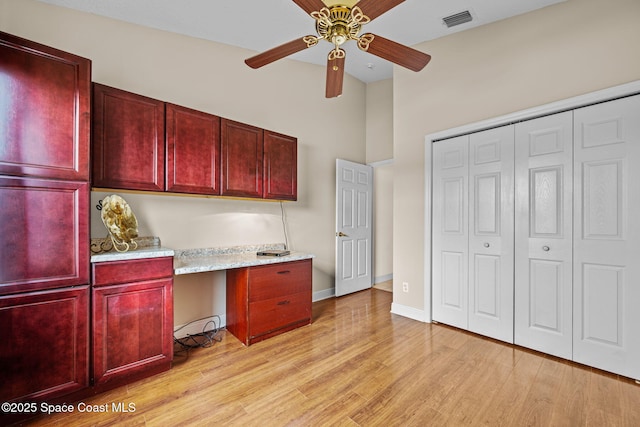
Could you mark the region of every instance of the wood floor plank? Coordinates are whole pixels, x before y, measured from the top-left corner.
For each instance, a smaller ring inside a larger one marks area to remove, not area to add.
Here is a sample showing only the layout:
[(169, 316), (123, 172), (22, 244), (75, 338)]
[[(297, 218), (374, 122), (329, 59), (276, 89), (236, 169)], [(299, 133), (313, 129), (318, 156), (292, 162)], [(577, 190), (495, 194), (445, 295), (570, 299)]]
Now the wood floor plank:
[(85, 399), (84, 403), (97, 405), (124, 402), (135, 404), (135, 413), (79, 413), (44, 416), (28, 423), (35, 426), (167, 426), (257, 426), (261, 427), (298, 426), (492, 426), (623, 426), (636, 427), (640, 425), (640, 386), (627, 379), (442, 325), (422, 323), (390, 313), (393, 293), (373, 289), (314, 303), (312, 324), (247, 347), (229, 333), (221, 333), (222, 340), (210, 347), (178, 354), (170, 371)]

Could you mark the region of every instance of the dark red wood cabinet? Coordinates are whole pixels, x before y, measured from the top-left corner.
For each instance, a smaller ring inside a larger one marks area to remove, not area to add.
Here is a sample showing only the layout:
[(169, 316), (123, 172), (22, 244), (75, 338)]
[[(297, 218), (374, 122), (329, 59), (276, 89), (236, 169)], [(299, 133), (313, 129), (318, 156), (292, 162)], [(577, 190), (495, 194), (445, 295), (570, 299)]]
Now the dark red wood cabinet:
[(173, 192), (180, 193), (288, 200), (297, 200), (297, 139), (253, 126), (100, 84), (93, 83), (92, 183), (94, 187)]
[(96, 263), (92, 265), (92, 317), (93, 323), (92, 352), (92, 377), (94, 389), (103, 390), (170, 369), (173, 356), (173, 257), (157, 258)]
[(89, 212), (89, 186), (87, 182), (52, 180), (6, 176), (0, 176), (0, 280), (0, 295), (14, 293), (86, 284), (89, 282)]
[(89, 383), (88, 367), (89, 361), (89, 287), (84, 286), (0, 296), (0, 328), (2, 339), (0, 339), (0, 402), (17, 401), (47, 401), (87, 387)]
[(220, 195), (220, 117), (172, 104), (166, 104), (166, 191), (199, 194)]
[(0, 174), (28, 176), (86, 181), (89, 177), (90, 90), (91, 62), (87, 59), (5, 33), (0, 33)]
[(0, 349), (0, 401), (48, 402), (82, 390), (89, 385), (89, 168), (91, 62), (87, 59), (43, 45), (0, 32)]
[(222, 186), (222, 195), (231, 196), (261, 198), (263, 193), (263, 129), (222, 118), (221, 126)]
[(226, 329), (247, 346), (276, 335), (311, 323), (312, 303), (312, 259), (302, 260), (227, 270), (226, 307)]
[(165, 144), (164, 140), (165, 126), (165, 106), (164, 102), (100, 84), (93, 83), (92, 156), (92, 186), (98, 187), (139, 190), (164, 191)]
[(289, 200), (297, 200), (297, 139), (289, 136), (269, 131), (264, 131), (264, 153), (263, 158), (264, 186), (263, 197), (266, 199)]

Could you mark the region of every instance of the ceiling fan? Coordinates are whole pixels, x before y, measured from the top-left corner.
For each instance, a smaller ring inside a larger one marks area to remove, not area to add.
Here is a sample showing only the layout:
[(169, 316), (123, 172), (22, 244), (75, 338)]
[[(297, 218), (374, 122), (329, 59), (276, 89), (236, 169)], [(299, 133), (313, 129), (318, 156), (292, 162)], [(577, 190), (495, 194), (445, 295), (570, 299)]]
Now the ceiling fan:
[(316, 20), (316, 28), (317, 36), (309, 35), (289, 42), (261, 53), (245, 60), (246, 64), (255, 69), (316, 45), (321, 40), (325, 40), (333, 44), (334, 48), (328, 53), (326, 84), (326, 98), (332, 98), (341, 95), (344, 75), (344, 66), (346, 53), (341, 47), (346, 41), (355, 40), (360, 49), (416, 72), (422, 70), (430, 60), (431, 56), (388, 39), (369, 33), (360, 35), (361, 27), (404, 1), (404, 0), (333, 0), (339, 2), (330, 6), (321, 0), (292, 0), (303, 10)]

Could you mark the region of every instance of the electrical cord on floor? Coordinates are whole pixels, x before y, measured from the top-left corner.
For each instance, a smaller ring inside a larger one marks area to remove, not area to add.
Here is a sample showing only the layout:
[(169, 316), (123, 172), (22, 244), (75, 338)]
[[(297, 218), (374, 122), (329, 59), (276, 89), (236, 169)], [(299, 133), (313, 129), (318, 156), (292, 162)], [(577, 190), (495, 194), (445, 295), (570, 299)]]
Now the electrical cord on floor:
[[(224, 328), (220, 328), (221, 320), (217, 314), (192, 321), (174, 330), (174, 343), (180, 347), (179, 351), (174, 351), (174, 353), (185, 351), (196, 348), (204, 348), (209, 347), (223, 339), (219, 334)], [(175, 333), (192, 324), (207, 319), (211, 319), (203, 325), (202, 332), (193, 335), (189, 334), (181, 338), (176, 338)], [(207, 329), (208, 327), (212, 327), (212, 329)]]

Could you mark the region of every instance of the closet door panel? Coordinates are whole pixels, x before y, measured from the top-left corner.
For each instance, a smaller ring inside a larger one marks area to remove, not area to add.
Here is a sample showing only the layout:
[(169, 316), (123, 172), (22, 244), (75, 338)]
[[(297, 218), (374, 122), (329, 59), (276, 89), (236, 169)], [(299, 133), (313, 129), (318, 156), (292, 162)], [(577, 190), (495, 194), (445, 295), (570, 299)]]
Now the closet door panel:
[(572, 164), (573, 147), (572, 115), (570, 111), (515, 124), (515, 290), (515, 343), (523, 346), (568, 359), (572, 357)]
[(514, 204), (513, 200), (514, 182), (514, 130), (512, 125), (471, 134), (469, 138), (469, 280), (469, 330), (497, 339), (513, 343), (513, 241), (514, 237), (513, 226)]
[(433, 269), (433, 320), (464, 329), (468, 328), (468, 194), (467, 186), (468, 174), (468, 135), (434, 143), (433, 148)]
[(640, 375), (640, 313), (637, 307), (640, 302), (640, 226), (638, 219), (640, 212), (640, 198), (637, 190), (640, 176), (640, 94), (575, 110), (575, 152), (574, 179), (575, 183), (574, 268), (574, 360), (578, 362), (637, 379)]

